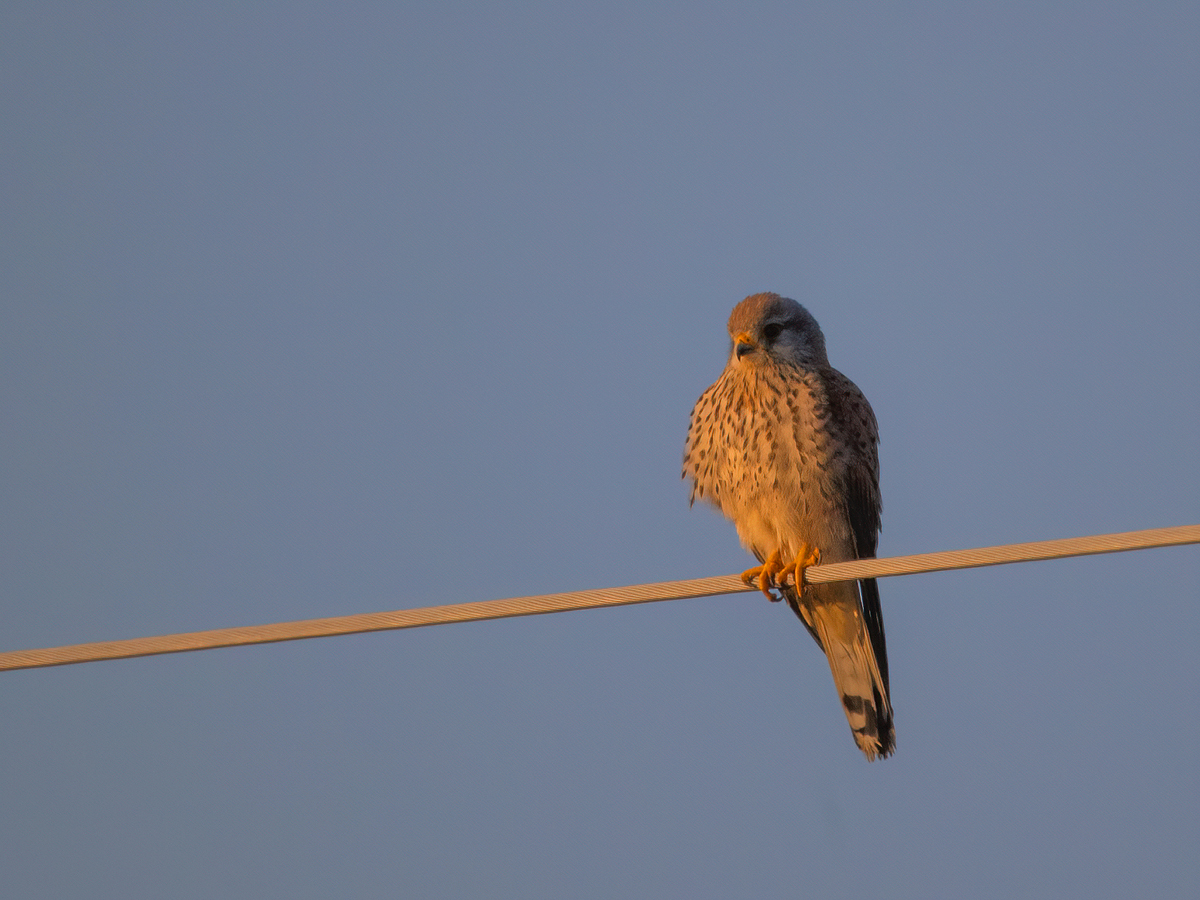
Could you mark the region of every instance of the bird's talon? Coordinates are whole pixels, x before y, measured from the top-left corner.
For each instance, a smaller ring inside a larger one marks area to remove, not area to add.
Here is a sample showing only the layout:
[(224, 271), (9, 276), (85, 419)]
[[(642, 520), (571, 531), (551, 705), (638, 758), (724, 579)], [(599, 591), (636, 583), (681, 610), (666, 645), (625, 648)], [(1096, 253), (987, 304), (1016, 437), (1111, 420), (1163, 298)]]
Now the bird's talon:
[(768, 567), (764, 566), (759, 576), (758, 583), (759, 588), (769, 599), (773, 599), (773, 595), (769, 592), (774, 583), (773, 575)]
[(748, 585), (757, 584), (761, 592), (772, 602), (778, 602), (780, 598), (771, 593), (771, 589), (776, 587), (776, 577), (784, 568), (779, 550), (774, 550), (763, 565), (752, 568), (742, 573), (741, 580)]
[(792, 577), (795, 589), (798, 594), (803, 594), (804, 582), (804, 569), (819, 564), (821, 556), (818, 548), (805, 542), (801, 544), (800, 549), (793, 562), (783, 567), (779, 573), (780, 584), (785, 584), (789, 573)]

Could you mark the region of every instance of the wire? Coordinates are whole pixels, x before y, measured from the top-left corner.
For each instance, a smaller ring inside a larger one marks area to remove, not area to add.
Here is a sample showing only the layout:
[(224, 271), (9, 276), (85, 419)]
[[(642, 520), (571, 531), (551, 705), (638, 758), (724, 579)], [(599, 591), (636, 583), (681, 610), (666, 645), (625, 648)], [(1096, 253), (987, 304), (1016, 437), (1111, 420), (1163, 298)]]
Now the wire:
[[(233, 628), (49, 648), (0, 653), (0, 671), (44, 667), (123, 658), (472, 621), (701, 597), (752, 590), (736, 574), (706, 578), (590, 590)], [(867, 559), (808, 567), (804, 580), (815, 583), (894, 576), (1030, 561), (1200, 543), (1200, 525), (1187, 526), (878, 559)]]

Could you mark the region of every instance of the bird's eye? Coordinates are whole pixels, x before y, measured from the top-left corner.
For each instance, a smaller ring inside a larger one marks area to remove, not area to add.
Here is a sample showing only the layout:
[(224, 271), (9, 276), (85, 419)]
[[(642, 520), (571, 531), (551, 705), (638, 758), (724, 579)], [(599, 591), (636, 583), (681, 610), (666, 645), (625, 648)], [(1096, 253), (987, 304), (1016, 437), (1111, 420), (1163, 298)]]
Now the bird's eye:
[(780, 335), (783, 329), (783, 325), (779, 323), (770, 323), (764, 327), (763, 332), (765, 338), (769, 341), (775, 341)]

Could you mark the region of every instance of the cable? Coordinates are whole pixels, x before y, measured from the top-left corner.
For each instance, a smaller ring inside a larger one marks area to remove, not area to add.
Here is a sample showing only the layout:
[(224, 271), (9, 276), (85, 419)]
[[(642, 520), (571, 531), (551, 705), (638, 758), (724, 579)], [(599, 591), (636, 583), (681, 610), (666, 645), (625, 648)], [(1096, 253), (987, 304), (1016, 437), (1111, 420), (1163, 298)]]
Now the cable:
[[(710, 596), (752, 590), (734, 574), (707, 578), (582, 591), (233, 628), (40, 649), (0, 653), (0, 671), (42, 667), (188, 651), (490, 619)], [(1159, 529), (879, 559), (867, 559), (816, 566), (805, 569), (805, 581), (813, 583), (894, 576), (1038, 560), (1200, 543), (1200, 525)]]

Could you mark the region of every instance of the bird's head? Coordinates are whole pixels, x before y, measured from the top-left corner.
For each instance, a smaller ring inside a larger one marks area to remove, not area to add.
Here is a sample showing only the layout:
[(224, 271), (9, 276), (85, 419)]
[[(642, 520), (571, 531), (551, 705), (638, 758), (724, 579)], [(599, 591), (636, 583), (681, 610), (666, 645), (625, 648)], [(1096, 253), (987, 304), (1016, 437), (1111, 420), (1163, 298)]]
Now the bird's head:
[(816, 321), (808, 311), (796, 301), (771, 293), (763, 293), (747, 297), (736, 306), (730, 316), (728, 327), (732, 342), (730, 365), (757, 366), (770, 362), (789, 362), (795, 364), (828, 365), (824, 337)]

